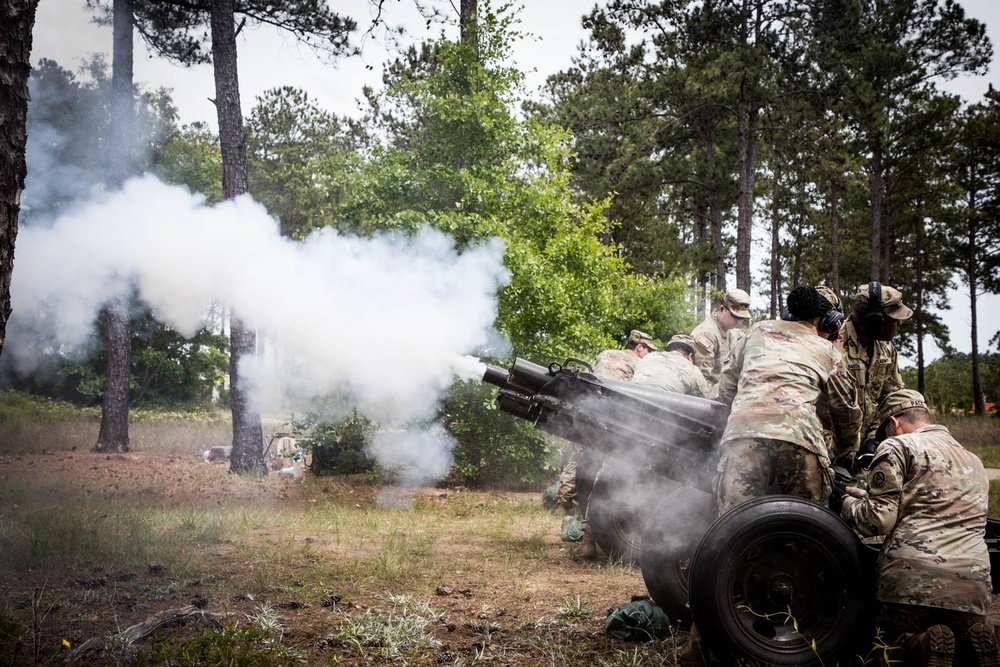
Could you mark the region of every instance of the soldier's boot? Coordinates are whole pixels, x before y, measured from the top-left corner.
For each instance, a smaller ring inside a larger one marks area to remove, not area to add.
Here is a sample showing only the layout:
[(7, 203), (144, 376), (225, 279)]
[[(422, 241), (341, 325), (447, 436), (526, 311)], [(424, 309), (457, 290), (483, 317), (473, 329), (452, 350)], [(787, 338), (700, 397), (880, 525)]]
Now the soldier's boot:
[(577, 544), (576, 554), (578, 558), (585, 560), (594, 560), (598, 558), (598, 548), (588, 521), (584, 521), (580, 523), (583, 534), (581, 539)]
[(697, 629), (696, 625), (692, 624), (690, 630), (688, 641), (677, 653), (677, 664), (683, 667), (705, 667), (708, 663), (704, 650), (700, 633)]
[(921, 667), (952, 667), (955, 648), (955, 638), (951, 629), (943, 625), (934, 625), (925, 632), (913, 635), (906, 641), (905, 648), (907, 663)]
[(994, 630), (991, 626), (978, 623), (971, 626), (967, 632), (966, 636), (972, 655), (975, 660), (975, 667), (1000, 667), (1000, 650)]

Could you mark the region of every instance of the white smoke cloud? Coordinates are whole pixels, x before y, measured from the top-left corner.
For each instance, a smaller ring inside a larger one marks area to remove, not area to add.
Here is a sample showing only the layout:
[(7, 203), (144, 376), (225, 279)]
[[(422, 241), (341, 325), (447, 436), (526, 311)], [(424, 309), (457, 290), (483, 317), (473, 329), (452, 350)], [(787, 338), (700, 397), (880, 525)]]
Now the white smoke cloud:
[[(508, 280), (501, 241), (492, 240), (458, 253), (451, 238), (429, 227), (411, 237), (400, 235), (360, 238), (324, 229), (299, 242), (282, 237), (276, 220), (248, 196), (210, 207), (197, 195), (147, 176), (129, 180), (122, 189), (72, 207), (49, 226), (28, 226), (19, 233), (11, 291), (13, 310), (5, 349), (22, 371), (32, 365), (29, 340), (41, 336), (63, 346), (80, 346), (89, 340), (97, 313), (110, 296), (133, 285), (158, 318), (187, 336), (199, 329), (212, 302), (223, 302), (248, 326), (256, 329), (268, 352), (269, 364), (259, 360), (242, 365), (260, 409), (295, 409), (294, 401), (336, 393), (344, 410), (355, 409), (386, 426), (399, 426), (427, 419), (454, 378), (480, 378), (484, 367), (471, 355), (498, 340), (493, 324), (497, 314), (496, 293)], [(383, 449), (412, 468), (420, 467), (394, 446)], [(420, 448), (442, 439), (433, 435), (414, 440)], [(431, 468), (438, 473), (447, 466), (436, 462)]]

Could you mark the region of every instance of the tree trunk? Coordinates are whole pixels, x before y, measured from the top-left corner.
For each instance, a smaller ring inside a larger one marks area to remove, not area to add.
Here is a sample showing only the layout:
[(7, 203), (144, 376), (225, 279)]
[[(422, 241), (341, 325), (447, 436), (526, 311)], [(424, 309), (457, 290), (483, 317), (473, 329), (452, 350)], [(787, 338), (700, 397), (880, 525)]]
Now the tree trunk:
[(882, 146), (880, 138), (874, 138), (871, 143), (872, 153), (872, 244), (870, 280), (881, 281), (881, 256), (880, 247), (881, 237), (882, 209), (884, 197), (884, 180)]
[(968, 216), (968, 239), (967, 281), (969, 287), (971, 352), (974, 411), (975, 415), (984, 416), (986, 412), (985, 397), (982, 382), (978, 344), (978, 328), (977, 305), (978, 277), (979, 267), (978, 256), (978, 205), (975, 188), (971, 188), (969, 199)]
[[(711, 239), (715, 262), (715, 273), (713, 290), (720, 294), (726, 292), (726, 254), (723, 242), (723, 218), (722, 207), (719, 202), (720, 196), (717, 190), (713, 190), (710, 196), (709, 210), (711, 230)], [(706, 164), (706, 172), (715, 176), (715, 146), (712, 140), (708, 138), (705, 142)], [(710, 299), (714, 300), (716, 294), (710, 294)]]
[[(751, 272), (750, 268), (756, 179), (758, 114), (759, 110), (758, 78), (759, 72), (745, 72), (741, 78), (737, 104), (737, 119), (739, 139), (738, 210), (736, 249), (736, 287), (749, 293), (751, 289)], [(752, 62), (757, 66), (760, 60), (761, 26), (763, 9), (761, 0), (743, 0), (743, 12), (742, 45), (752, 57)]]
[[(248, 172), (245, 140), (239, 90), (234, 9), (234, 0), (213, 0), (211, 7), (212, 48), (220, 142), (223, 164), (223, 193), (226, 198), (232, 198), (248, 192)], [(244, 475), (265, 475), (266, 471), (263, 456), (263, 434), (259, 412), (242, 377), (240, 365), (252, 361), (255, 353), (255, 333), (243, 324), (237, 313), (233, 312), (231, 322), (230, 392), (233, 427), (233, 438), (229, 472)]]
[[(913, 319), (916, 325), (917, 381), (917, 390), (923, 394), (925, 390), (924, 357), (924, 343), (925, 327), (923, 317), (923, 299), (925, 287), (922, 278), (924, 274), (924, 233), (923, 214), (917, 217), (915, 233), (915, 272), (917, 284), (915, 285), (916, 293), (916, 300)], [(924, 208), (921, 202), (920, 209)]]
[(462, 44), (470, 49), (477, 63), (479, 61), (478, 26), (478, 0), (460, 0), (460, 39)]
[(781, 171), (779, 159), (773, 169), (772, 182), (771, 245), (770, 276), (770, 301), (769, 316), (772, 320), (778, 317), (782, 309), (781, 300), (781, 264), (780, 241), (780, 219), (778, 190), (780, 186)]
[(38, 0), (0, 0), (0, 86), (0, 352), (2, 352), (7, 322), (11, 314), (10, 286), (13, 268), (21, 196), (27, 171), (25, 158), (27, 109), (29, 97), (28, 84), (32, 35)]
[(840, 184), (839, 175), (835, 175), (831, 180), (830, 187), (830, 195), (829, 199), (830, 205), (831, 251), (831, 280), (830, 287), (840, 297), (839, 261), (840, 241), (839, 231), (840, 229), (840, 212), (839, 208), (840, 198)]
[(751, 287), (750, 262), (756, 167), (756, 109), (750, 97), (749, 84), (745, 79), (740, 88), (740, 96), (737, 107), (739, 132), (739, 175), (738, 214), (736, 248), (736, 287), (750, 293)]
[[(134, 20), (132, 0), (114, 0), (113, 19), (113, 57), (108, 185), (110, 190), (119, 188), (133, 171), (132, 150), (134, 119), (133, 52), (133, 28)], [(107, 323), (106, 335), (107, 363), (100, 429), (95, 451), (103, 452), (128, 452), (130, 448), (128, 425), (128, 412), (131, 348), (129, 307), (130, 293), (113, 296), (105, 311)]]

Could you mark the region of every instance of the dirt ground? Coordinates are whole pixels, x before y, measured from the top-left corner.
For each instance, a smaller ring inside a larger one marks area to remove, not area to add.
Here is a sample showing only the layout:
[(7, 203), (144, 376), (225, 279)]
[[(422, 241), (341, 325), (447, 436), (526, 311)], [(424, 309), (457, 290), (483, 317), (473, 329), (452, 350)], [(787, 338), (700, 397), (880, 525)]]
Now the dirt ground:
[[(147, 507), (184, 512), (243, 509), (277, 519), (254, 523), (245, 533), (210, 542), (191, 557), (196, 576), (171, 571), (152, 554), (141, 564), (125, 567), (85, 563), (17, 571), (0, 583), (0, 602), (17, 618), (30, 619), (18, 665), (59, 657), (61, 661), (88, 639), (106, 637), (167, 611), (193, 607), (235, 619), (247, 619), (266, 605), (280, 617), (282, 644), (299, 656), (295, 664), (382, 664), (378, 650), (334, 645), (328, 638), (332, 628), (371, 609), (389, 609), (392, 596), (401, 595), (426, 602), (436, 615), (431, 631), (436, 640), (433, 650), (416, 652), (409, 664), (501, 665), (621, 664), (625, 655), (633, 656), (626, 664), (673, 665), (675, 648), (687, 634), (679, 631), (665, 641), (640, 646), (616, 640), (603, 633), (606, 611), (646, 592), (639, 569), (575, 558), (568, 544), (560, 540), (560, 516), (548, 511), (533, 511), (523, 520), (502, 509), (510, 505), (540, 506), (540, 494), (470, 492), (462, 489), (427, 489), (407, 498), (413, 510), (385, 510), (384, 492), (360, 477), (306, 477), (301, 484), (278, 478), (276, 471), (258, 481), (237, 480), (228, 474), (228, 464), (208, 464), (198, 456), (146, 453), (111, 455), (75, 451), (0, 456), (0, 539), (4, 517), (51, 507)], [(363, 514), (372, 526), (371, 551), (379, 550), (378, 523), (401, 522), (426, 548), (401, 553), (401, 559), (420, 559), (421, 563), (384, 563), (374, 554), (369, 561), (392, 573), (394, 567), (411, 567), (387, 583), (366, 575), (362, 542), (326, 533), (314, 517), (348, 511)], [(164, 631), (173, 642), (195, 635), (207, 626), (189, 615), (187, 623)], [(490, 507), (511, 526), (494, 527)], [(99, 664), (95, 653), (83, 655), (83, 664)], [(305, 524), (295, 518), (306, 513), (314, 518)]]
[[(197, 455), (148, 453), (112, 455), (70, 451), (0, 456), (0, 550), (11, 547), (10, 527), (30, 513), (67, 507), (104, 517), (115, 507), (155, 508), (158, 512), (175, 512), (179, 523), (200, 524), (215, 512), (247, 517), (244, 528), (206, 536), (203, 542), (186, 547), (188, 560), (164, 560), (154, 552), (129, 565), (108, 565), (70, 558), (56, 567), (24, 567), (0, 574), (0, 607), (5, 619), (21, 619), (21, 646), (12, 662), (11, 630), (0, 623), (0, 666), (62, 663), (75, 655), (77, 664), (136, 664), (119, 656), (72, 653), (89, 640), (97, 641), (168, 612), (186, 609), (186, 618), (144, 638), (144, 643), (188, 641), (209, 627), (200, 612), (245, 624), (265, 607), (275, 615), (288, 664), (365, 664), (546, 666), (561, 665), (676, 665), (676, 651), (688, 634), (676, 626), (667, 639), (649, 644), (624, 643), (604, 633), (606, 611), (646, 592), (639, 568), (578, 559), (559, 535), (560, 515), (540, 508), (540, 494), (475, 492), (462, 489), (425, 489), (403, 496), (389, 494), (363, 477), (306, 476), (301, 483), (279, 478), (276, 471), (257, 481), (229, 476), (227, 464), (208, 464)], [(331, 640), (331, 632), (375, 611), (380, 619), (392, 619), (399, 595), (433, 609), (432, 644), (411, 649), (406, 659), (388, 657), (383, 648)], [(994, 617), (1000, 623), (1000, 601), (994, 600)], [(278, 664), (235, 660), (232, 664)]]

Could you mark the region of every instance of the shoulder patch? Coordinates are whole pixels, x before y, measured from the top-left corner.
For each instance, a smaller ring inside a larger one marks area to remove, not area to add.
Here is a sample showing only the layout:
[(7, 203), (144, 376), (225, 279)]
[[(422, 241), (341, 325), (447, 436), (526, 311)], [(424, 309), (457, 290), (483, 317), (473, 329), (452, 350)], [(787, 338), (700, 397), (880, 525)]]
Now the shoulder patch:
[(708, 352), (714, 352), (716, 346), (714, 341), (708, 336), (704, 334), (702, 334), (695, 337), (694, 339), (697, 345), (703, 349)]
[(869, 485), (871, 494), (876, 495), (898, 491), (901, 487), (901, 481), (890, 463), (883, 459), (875, 464), (869, 475)]

